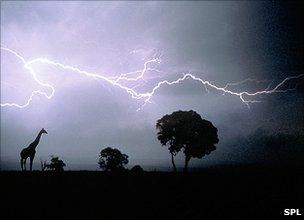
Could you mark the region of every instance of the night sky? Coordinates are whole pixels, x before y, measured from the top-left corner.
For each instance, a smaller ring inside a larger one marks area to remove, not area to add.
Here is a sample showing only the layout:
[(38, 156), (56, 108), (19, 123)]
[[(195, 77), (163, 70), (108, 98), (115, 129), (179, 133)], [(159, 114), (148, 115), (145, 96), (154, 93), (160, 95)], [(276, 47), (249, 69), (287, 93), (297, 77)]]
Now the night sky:
[[(253, 92), (273, 88), (287, 77), (298, 76), (304, 73), (304, 37), (300, 30), (300, 22), (303, 18), (303, 3), (292, 3), (254, 1), (218, 2), (199, 1), (191, 2), (110, 2), (46, 2), (33, 2), (3, 1), (1, 5), (1, 46), (17, 52), (27, 61), (38, 58), (44, 58), (112, 79), (126, 73), (133, 77), (139, 75), (133, 71), (143, 70), (145, 62), (154, 59), (161, 59), (160, 63), (149, 63), (143, 79), (129, 82), (121, 81), (123, 85), (142, 93), (150, 92), (161, 80), (173, 81), (189, 73), (222, 88), (228, 83), (240, 82), (249, 78), (254, 79), (228, 88), (238, 93), (244, 91)], [(287, 81), (280, 89), (287, 92), (259, 95), (248, 99), (261, 101), (249, 104), (250, 108), (236, 96), (223, 93), (190, 79), (174, 85), (163, 85), (152, 96), (149, 103), (144, 104), (144, 99), (134, 99), (126, 91), (103, 80), (96, 80), (73, 71), (42, 63), (37, 63), (32, 66), (41, 82), (48, 83), (56, 89), (54, 95), (50, 100), (42, 95), (35, 96), (26, 108), (1, 106), (1, 169), (19, 169), (19, 151), (33, 141), (42, 126), (48, 131), (48, 135), (43, 136), (37, 150), (34, 169), (39, 169), (39, 159), (47, 160), (50, 155), (56, 155), (63, 159), (67, 165), (66, 169), (98, 169), (98, 155), (101, 149), (107, 147), (116, 147), (129, 156), (129, 167), (138, 163), (147, 169), (162, 169), (171, 168), (170, 154), (157, 140), (155, 122), (164, 115), (179, 110), (194, 110), (218, 128), (219, 143), (216, 150), (201, 160), (192, 159), (189, 167), (200, 167), (223, 164), (245, 163), (286, 162), (294, 161), (303, 155), (303, 133), (304, 115), (302, 110), (304, 101), (303, 77)], [(50, 95), (51, 89), (37, 83), (18, 57), (6, 50), (1, 49), (1, 103), (12, 103), (25, 104), (33, 91), (38, 90)], [(177, 156), (177, 166), (183, 166), (184, 160), (182, 152)]]

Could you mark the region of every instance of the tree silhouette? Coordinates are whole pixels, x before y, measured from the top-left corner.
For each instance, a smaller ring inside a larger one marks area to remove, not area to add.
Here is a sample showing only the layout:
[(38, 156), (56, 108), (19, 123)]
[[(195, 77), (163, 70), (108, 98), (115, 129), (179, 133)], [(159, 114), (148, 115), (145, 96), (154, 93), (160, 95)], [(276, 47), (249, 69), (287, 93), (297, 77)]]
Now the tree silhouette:
[(131, 171), (135, 173), (142, 173), (144, 171), (142, 167), (139, 165), (135, 165), (135, 166), (131, 168)]
[(191, 109), (190, 111), (178, 111), (171, 113), (173, 114), (163, 116), (161, 119), (157, 120), (156, 127), (158, 130), (157, 137), (163, 146), (168, 146), (169, 151), (171, 155), (171, 159), (173, 166), (175, 172), (176, 168), (174, 161), (174, 157), (177, 153), (183, 149), (185, 156), (185, 165), (184, 170), (187, 171), (189, 161), (193, 157), (197, 158), (201, 158), (205, 155), (216, 149), (215, 144), (217, 144), (219, 141), (217, 133), (217, 128), (213, 126), (211, 122), (201, 118), (201, 116)]
[(115, 171), (124, 169), (124, 167), (128, 162), (128, 157), (126, 154), (122, 154), (118, 149), (108, 147), (102, 150), (101, 151), (99, 157), (99, 161), (98, 163), (101, 169), (103, 169), (107, 171), (109, 170), (111, 171)]
[(51, 163), (46, 165), (45, 165), (47, 169), (53, 170), (56, 171), (64, 171), (64, 168), (66, 165), (63, 161), (58, 158), (59, 157), (52, 156)]

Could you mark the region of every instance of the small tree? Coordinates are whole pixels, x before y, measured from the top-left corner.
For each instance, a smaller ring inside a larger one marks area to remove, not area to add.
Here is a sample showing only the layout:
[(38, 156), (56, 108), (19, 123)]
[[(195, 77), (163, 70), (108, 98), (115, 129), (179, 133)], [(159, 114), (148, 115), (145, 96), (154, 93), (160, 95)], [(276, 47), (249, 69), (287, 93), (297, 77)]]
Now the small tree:
[(139, 165), (135, 165), (135, 166), (131, 168), (131, 171), (135, 173), (142, 173), (144, 171), (142, 167)]
[(213, 126), (211, 122), (201, 118), (201, 116), (194, 111), (190, 110), (191, 111), (176, 111), (169, 115), (166, 115), (157, 121), (156, 126), (158, 130), (157, 136), (159, 140), (163, 146), (168, 146), (174, 170), (176, 171), (176, 167), (174, 161), (174, 157), (182, 148), (185, 155), (185, 165), (184, 170), (187, 171), (189, 161), (192, 157), (201, 158), (205, 155), (216, 149), (215, 144), (217, 144), (219, 141), (217, 133), (217, 128)]
[(64, 168), (66, 165), (63, 161), (58, 158), (59, 157), (52, 156), (51, 163), (46, 165), (46, 169), (47, 168), (51, 170), (58, 171), (64, 171)]
[(122, 154), (119, 150), (115, 148), (108, 147), (102, 150), (101, 151), (99, 157), (99, 161), (98, 163), (101, 169), (103, 169), (107, 171), (109, 170), (111, 171), (115, 171), (119, 170), (124, 169), (124, 167), (128, 162), (128, 155), (124, 154)]
[(46, 167), (47, 169), (47, 165), (46, 161), (44, 161), (40, 158), (41, 171), (45, 171)]

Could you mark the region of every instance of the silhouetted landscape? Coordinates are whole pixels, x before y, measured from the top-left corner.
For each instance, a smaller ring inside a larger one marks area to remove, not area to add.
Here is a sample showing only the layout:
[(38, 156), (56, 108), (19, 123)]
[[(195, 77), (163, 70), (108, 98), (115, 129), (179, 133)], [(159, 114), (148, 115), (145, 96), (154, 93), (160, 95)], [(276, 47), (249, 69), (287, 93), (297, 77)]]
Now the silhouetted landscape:
[(288, 215), (304, 215), (304, 41), (303, 30), (304, 2), (293, 1), (82, 1), (1, 1), (1, 119), (0, 179), (1, 187), (1, 219), (72, 219), (76, 218), (89, 219), (198, 219), (279, 219)]
[[(275, 137), (269, 137), (261, 131), (251, 137), (245, 142), (240, 141), (249, 151), (251, 145), (264, 147), (263, 154), (268, 156), (267, 163), (241, 164), (216, 166), (205, 168), (188, 169), (191, 157), (203, 158), (216, 148), (215, 144), (219, 144), (218, 129), (194, 111), (176, 111), (157, 120), (156, 127), (158, 131), (157, 137), (163, 147), (168, 148), (173, 168), (172, 172), (146, 171), (138, 164), (129, 169), (125, 167), (131, 158), (116, 148), (106, 147), (100, 151), (98, 164), (101, 171), (64, 171), (65, 163), (59, 157), (51, 156), (50, 162), (41, 160), (41, 171), (32, 171), (32, 164), (42, 133), (49, 134), (44, 128), (40, 130), (37, 137), (28, 147), (23, 149), (20, 154), (22, 171), (1, 171), (1, 181), (4, 191), (1, 198), (5, 201), (2, 206), (6, 213), (11, 217), (21, 216), (30, 218), (34, 214), (40, 216), (49, 216), (53, 217), (66, 215), (70, 217), (77, 216), (91, 217), (101, 215), (106, 218), (120, 218), (128, 216), (144, 218), (149, 217), (160, 218), (164, 217), (171, 218), (181, 217), (187, 219), (192, 219), (211, 217), (244, 216), (281, 217), (285, 209), (289, 207), (297, 207), (304, 202), (304, 170), (300, 160), (303, 155), (303, 151), (299, 151), (294, 155), (284, 150), (291, 149), (292, 145), (301, 145), (303, 141), (302, 136), (289, 136), (279, 135)], [(185, 156), (185, 164), (183, 170), (177, 169), (174, 159), (180, 150)], [(274, 163), (276, 161), (285, 162), (278, 155), (283, 154), (287, 159), (285, 164)], [(30, 157), (30, 170), (26, 171), (26, 160)], [(275, 151), (277, 160), (271, 160), (271, 156)], [(28, 212), (34, 208), (36, 212)], [(282, 151), (279, 146), (285, 147)]]

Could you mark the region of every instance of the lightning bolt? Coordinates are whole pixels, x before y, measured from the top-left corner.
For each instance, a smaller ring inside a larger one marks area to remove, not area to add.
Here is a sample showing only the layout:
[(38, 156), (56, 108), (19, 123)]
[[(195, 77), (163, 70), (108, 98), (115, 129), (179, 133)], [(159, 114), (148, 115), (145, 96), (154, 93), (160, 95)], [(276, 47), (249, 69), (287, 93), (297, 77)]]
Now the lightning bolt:
[(149, 60), (144, 63), (142, 70), (121, 74), (117, 77), (107, 77), (95, 73), (91, 73), (72, 66), (67, 65), (41, 57), (28, 61), (18, 53), (15, 51), (6, 47), (1, 47), (1, 49), (15, 55), (18, 59), (22, 61), (24, 68), (29, 71), (35, 81), (40, 85), (51, 90), (50, 94), (37, 90), (33, 91), (25, 104), (9, 103), (1, 103), (1, 107), (11, 107), (24, 108), (28, 106), (36, 95), (41, 95), (50, 100), (55, 95), (55, 87), (39, 80), (33, 66), (35, 63), (40, 63), (75, 72), (82, 75), (98, 80), (102, 80), (115, 87), (117, 87), (130, 95), (132, 99), (143, 100), (143, 105), (136, 110), (139, 110), (148, 103), (150, 103), (153, 96), (159, 88), (165, 85), (170, 86), (177, 84), (189, 79), (200, 83), (205, 87), (207, 92), (211, 89), (227, 94), (238, 97), (241, 101), (243, 103), (250, 107), (250, 103), (260, 102), (259, 100), (253, 99), (255, 96), (290, 91), (296, 88), (286, 89), (281, 89), (284, 84), (293, 79), (298, 79), (304, 76), (304, 74), (296, 75), (298, 76), (287, 77), (271, 89), (269, 85), (266, 89), (253, 92), (244, 91), (240, 92), (236, 92), (228, 88), (250, 81), (261, 82), (253, 79), (247, 79), (240, 82), (232, 83), (227, 83), (224, 87), (220, 87), (206, 80), (204, 80), (190, 73), (183, 74), (181, 77), (173, 81), (164, 80), (157, 83), (155, 87), (151, 91), (144, 93), (140, 93), (135, 90), (137, 86), (129, 87), (123, 84), (125, 82), (143, 80), (147, 71), (154, 71), (162, 74), (163, 72), (153, 67), (148, 66), (152, 64), (159, 64), (161, 61), (160, 57)]
[(30, 72), (34, 79), (39, 85), (50, 88), (52, 92), (51, 93), (50, 95), (44, 92), (39, 91), (41, 90), (32, 91), (32, 92), (29, 98), (26, 103), (22, 105), (15, 103), (1, 103), (1, 107), (5, 107), (7, 106), (14, 107), (23, 108), (29, 105), (31, 102), (34, 96), (40, 94), (38, 95), (42, 95), (49, 99), (52, 98), (55, 92), (55, 91), (54, 87), (47, 83), (44, 83), (39, 80), (36, 75), (36, 74), (32, 68), (30, 67), (28, 62), (20, 55), (16, 52), (10, 49), (5, 47), (1, 47), (1, 50), (3, 50), (11, 53), (21, 60), (24, 65), (24, 68), (28, 70)]
[[(115, 80), (115, 82), (119, 82), (121, 80), (132, 81), (136, 81), (140, 79), (143, 79), (144, 76), (147, 71), (153, 71), (162, 72), (154, 68), (149, 68), (147, 67), (149, 63), (158, 63), (158, 64), (162, 61), (158, 58), (156, 58), (145, 62), (143, 70), (122, 74)], [(126, 76), (130, 75), (133, 75), (135, 73), (141, 73), (136, 77), (130, 78)]]
[(267, 80), (258, 80), (250, 78), (244, 80), (243, 81), (231, 83), (228, 83), (222, 88), (226, 89), (230, 87), (239, 85), (243, 84), (247, 82), (251, 82), (262, 83), (269, 81)]

